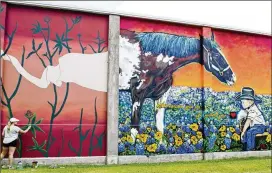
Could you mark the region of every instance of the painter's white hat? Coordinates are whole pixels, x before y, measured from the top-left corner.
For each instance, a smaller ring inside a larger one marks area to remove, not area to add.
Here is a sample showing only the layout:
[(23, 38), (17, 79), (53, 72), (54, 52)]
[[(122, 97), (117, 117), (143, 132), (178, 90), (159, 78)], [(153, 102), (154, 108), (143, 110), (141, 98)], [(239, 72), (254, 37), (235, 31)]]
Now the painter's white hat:
[(18, 122), (19, 120), (15, 118), (11, 118), (10, 121), (11, 122)]

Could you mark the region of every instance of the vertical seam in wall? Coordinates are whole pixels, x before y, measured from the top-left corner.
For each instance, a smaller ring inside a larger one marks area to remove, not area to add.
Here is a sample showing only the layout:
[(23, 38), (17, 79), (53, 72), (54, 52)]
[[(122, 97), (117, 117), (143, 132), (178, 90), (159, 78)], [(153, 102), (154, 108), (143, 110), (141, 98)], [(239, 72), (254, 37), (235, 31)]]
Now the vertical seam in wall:
[(111, 164), (110, 160), (108, 160), (108, 158), (113, 156), (112, 160), (113, 159), (117, 159), (114, 161), (118, 163), (118, 117), (119, 97), (118, 93), (119, 89), (119, 54), (119, 46), (120, 24), (120, 16), (110, 15), (109, 18), (109, 27), (108, 40), (109, 38), (108, 44), (109, 42), (108, 48), (109, 52), (108, 57), (108, 77), (107, 92), (108, 90), (107, 97), (107, 158), (106, 160), (107, 164)]
[(205, 98), (204, 100), (205, 92), (205, 88), (204, 73), (205, 69), (204, 65), (204, 61), (203, 44), (203, 26), (201, 29), (202, 34), (201, 32), (200, 39), (200, 55), (201, 53), (200, 58), (201, 56), (200, 60), (202, 65), (201, 66), (201, 82), (202, 88), (201, 92), (202, 92), (201, 96), (202, 102), (201, 100), (202, 104), (201, 106), (202, 106), (201, 112), (202, 110), (202, 116), (201, 121), (203, 129), (202, 128), (203, 142), (203, 146), (202, 144), (203, 149), (202, 156), (202, 160), (205, 160), (205, 152), (206, 152), (205, 150), (204, 141), (206, 138), (204, 134), (204, 130), (205, 120), (204, 122), (205, 114)]

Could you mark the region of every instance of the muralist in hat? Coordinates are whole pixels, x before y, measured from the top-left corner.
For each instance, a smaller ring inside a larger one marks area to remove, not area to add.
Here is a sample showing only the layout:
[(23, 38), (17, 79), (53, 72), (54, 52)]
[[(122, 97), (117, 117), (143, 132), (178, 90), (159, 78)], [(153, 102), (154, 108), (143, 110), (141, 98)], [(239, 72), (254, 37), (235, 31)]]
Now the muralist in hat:
[(243, 87), (242, 90), (242, 92), (236, 95), (235, 100), (252, 100), (257, 103), (261, 103), (262, 101), (259, 97), (255, 96), (255, 93), (253, 89), (249, 87)]

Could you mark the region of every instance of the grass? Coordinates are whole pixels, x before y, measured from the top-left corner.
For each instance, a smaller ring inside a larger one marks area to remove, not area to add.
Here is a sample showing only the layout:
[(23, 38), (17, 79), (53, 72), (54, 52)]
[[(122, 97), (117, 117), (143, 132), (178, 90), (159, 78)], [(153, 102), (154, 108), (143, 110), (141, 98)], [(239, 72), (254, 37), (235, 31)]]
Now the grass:
[(31, 173), (29, 172), (38, 173), (235, 173), (271, 173), (271, 157), (266, 157), (264, 158), (256, 158), (234, 159), (224, 160), (202, 161), (197, 161), (179, 162), (169, 163), (147, 164), (140, 164), (122, 165), (100, 166), (82, 165), (66, 166), (62, 166), (63, 168), (50, 169), (50, 168), (43, 166), (36, 169), (28, 168), (23, 169), (25, 170), (6, 170), (2, 169), (2, 173), (19, 173)]

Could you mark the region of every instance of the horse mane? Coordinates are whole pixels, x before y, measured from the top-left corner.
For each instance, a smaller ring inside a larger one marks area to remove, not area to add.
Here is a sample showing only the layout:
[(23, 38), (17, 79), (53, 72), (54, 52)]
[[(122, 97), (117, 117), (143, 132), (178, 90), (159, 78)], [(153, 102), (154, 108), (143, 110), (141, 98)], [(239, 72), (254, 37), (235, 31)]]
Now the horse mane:
[(141, 50), (144, 54), (149, 52), (155, 55), (164, 54), (162, 55), (171, 57), (173, 56), (179, 58), (191, 56), (196, 54), (200, 52), (200, 48), (201, 48), (199, 39), (191, 37), (180, 36), (176, 35), (157, 32), (158, 33), (148, 32), (144, 32), (140, 33), (136, 33), (138, 34), (136, 36), (139, 41), (141, 46)]
[(138, 42), (137, 38), (136, 37), (136, 33), (133, 31), (128, 30), (124, 29), (120, 29), (120, 35), (125, 38), (130, 40), (129, 41), (129, 42), (134, 44), (134, 43)]

